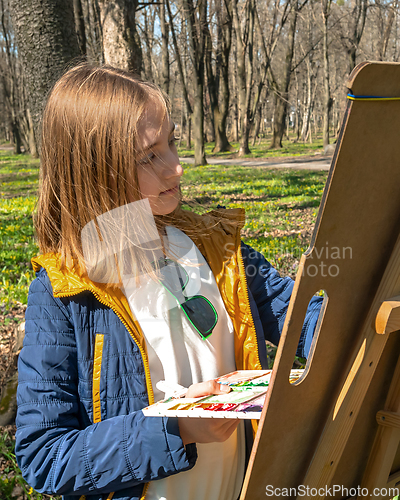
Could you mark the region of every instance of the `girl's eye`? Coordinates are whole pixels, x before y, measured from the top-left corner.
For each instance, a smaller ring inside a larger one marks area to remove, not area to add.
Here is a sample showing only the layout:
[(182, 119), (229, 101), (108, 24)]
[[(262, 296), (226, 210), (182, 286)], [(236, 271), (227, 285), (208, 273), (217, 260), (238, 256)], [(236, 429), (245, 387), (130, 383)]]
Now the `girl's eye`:
[(150, 154), (146, 156), (137, 163), (140, 165), (145, 165), (150, 163), (155, 159), (155, 155), (154, 153), (150, 153)]

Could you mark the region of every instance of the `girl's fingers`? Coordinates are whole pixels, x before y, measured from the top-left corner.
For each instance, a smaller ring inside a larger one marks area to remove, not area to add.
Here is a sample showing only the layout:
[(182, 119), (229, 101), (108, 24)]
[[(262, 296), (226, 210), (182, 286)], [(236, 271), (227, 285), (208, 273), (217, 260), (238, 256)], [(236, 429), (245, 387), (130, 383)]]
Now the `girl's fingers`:
[(185, 395), (186, 398), (192, 398), (205, 396), (215, 394), (224, 394), (230, 392), (230, 387), (226, 385), (222, 385), (218, 383), (214, 380), (210, 380), (208, 381), (191, 385)]

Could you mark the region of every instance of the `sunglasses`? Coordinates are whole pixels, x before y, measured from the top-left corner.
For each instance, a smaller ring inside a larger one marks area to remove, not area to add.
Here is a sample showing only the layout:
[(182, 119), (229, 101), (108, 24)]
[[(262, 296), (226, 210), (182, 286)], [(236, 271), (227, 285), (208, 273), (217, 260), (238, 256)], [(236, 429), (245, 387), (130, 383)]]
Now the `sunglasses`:
[[(181, 308), (191, 324), (203, 340), (210, 337), (217, 323), (218, 317), (217, 313), (213, 305), (206, 297), (199, 295), (188, 297), (183, 293), (189, 280), (189, 276), (184, 268), (176, 262), (169, 259), (163, 258), (158, 261), (158, 269), (161, 275), (160, 282), (168, 292), (177, 299)], [(153, 263), (153, 267), (156, 268)]]

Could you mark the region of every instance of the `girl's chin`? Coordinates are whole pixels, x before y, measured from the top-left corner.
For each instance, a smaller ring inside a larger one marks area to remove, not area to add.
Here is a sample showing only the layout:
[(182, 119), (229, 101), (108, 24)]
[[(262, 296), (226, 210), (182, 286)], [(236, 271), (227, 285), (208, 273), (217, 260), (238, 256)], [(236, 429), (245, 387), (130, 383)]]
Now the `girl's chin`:
[(180, 201), (180, 196), (175, 196), (177, 197), (166, 199), (161, 199), (158, 203), (152, 204), (150, 201), (150, 206), (153, 213), (153, 215), (167, 215), (173, 212), (178, 206)]

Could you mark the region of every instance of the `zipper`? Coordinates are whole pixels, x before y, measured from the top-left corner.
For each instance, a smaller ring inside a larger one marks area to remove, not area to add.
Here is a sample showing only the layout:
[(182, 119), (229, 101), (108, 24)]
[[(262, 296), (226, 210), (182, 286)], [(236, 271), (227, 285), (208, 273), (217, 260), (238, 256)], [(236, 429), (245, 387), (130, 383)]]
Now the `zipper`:
[[(244, 291), (248, 309), (250, 314), (251, 322), (252, 327), (255, 334), (256, 342), (256, 353), (260, 370), (262, 367), (259, 356), (259, 349), (257, 332), (254, 323), (253, 316), (251, 312), (250, 303), (248, 294), (248, 290), (245, 269), (241, 249), (241, 247), (239, 243), (238, 254), (237, 252), (238, 257), (239, 271), (240, 271), (239, 276), (243, 287), (244, 284)], [(253, 432), (253, 439), (254, 441), (258, 428), (258, 420), (251, 420), (251, 424)]]
[(143, 488), (142, 497), (141, 495), (140, 500), (145, 500), (145, 497), (147, 493), (147, 491), (149, 487), (149, 483), (145, 483)]
[(259, 367), (260, 370), (262, 367), (259, 355), (259, 341), (253, 318), (251, 311), (250, 303), (248, 293), (248, 289), (245, 271), (245, 268), (242, 255), (240, 243), (238, 250), (237, 256), (238, 254), (239, 275), (244, 291), (246, 300), (246, 304), (248, 308), (250, 314), (251, 322), (251, 326), (255, 334), (256, 342), (256, 353), (258, 361)]
[[(89, 288), (85, 287), (76, 292), (64, 293), (66, 294), (60, 293), (55, 294), (56, 297), (61, 297), (65, 298), (74, 296), (79, 294), (84, 291), (88, 291), (93, 294), (98, 301), (104, 305), (110, 308), (117, 316), (128, 331), (135, 343), (139, 349), (141, 354), (145, 372), (146, 383), (149, 401), (149, 405), (154, 404), (154, 393), (152, 388), (149, 365), (148, 360), (143, 348), (137, 340), (132, 329), (119, 312), (110, 304), (106, 301), (95, 291)], [(143, 489), (142, 496), (141, 494), (140, 500), (144, 500), (150, 483), (145, 483)], [(111, 492), (107, 498), (107, 500), (111, 500), (115, 492)], [(79, 500), (86, 500), (86, 496), (82, 495)]]

